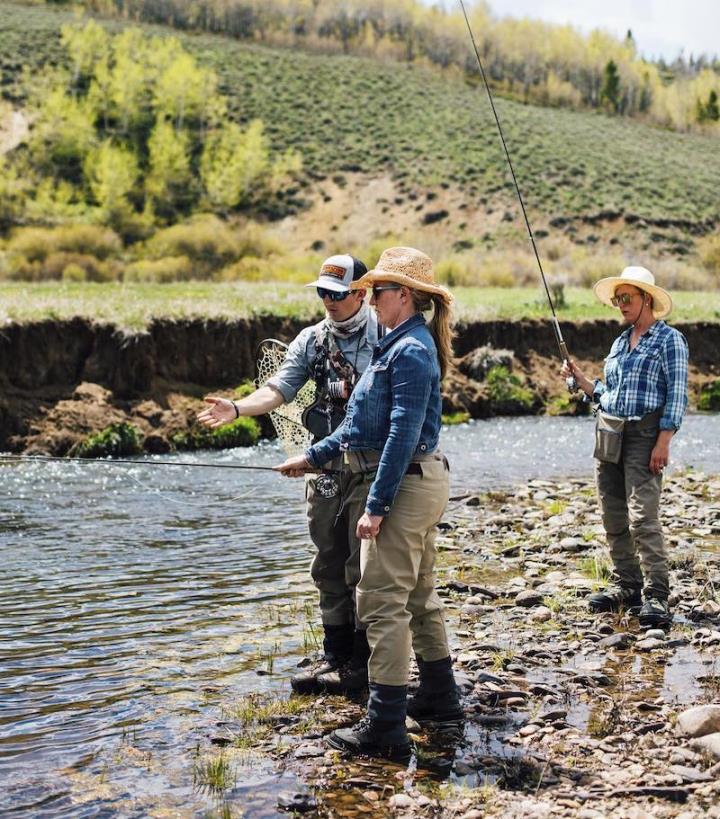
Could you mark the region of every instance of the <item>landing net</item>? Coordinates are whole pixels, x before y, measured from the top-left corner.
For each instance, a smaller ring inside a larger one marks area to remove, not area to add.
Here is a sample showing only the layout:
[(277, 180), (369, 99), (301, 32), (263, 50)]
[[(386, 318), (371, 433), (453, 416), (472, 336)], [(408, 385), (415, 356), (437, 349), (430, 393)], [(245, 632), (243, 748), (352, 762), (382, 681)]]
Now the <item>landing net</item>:
[[(279, 439), (287, 455), (292, 456), (305, 451), (312, 443), (311, 435), (302, 423), (302, 412), (315, 401), (316, 389), (315, 382), (309, 379), (300, 390), (293, 401), (282, 405), (270, 413), (270, 418)], [(266, 339), (259, 344), (256, 360), (257, 374), (255, 382), (256, 387), (263, 386), (269, 378), (276, 374), (285, 359), (288, 347), (282, 342), (275, 339)]]

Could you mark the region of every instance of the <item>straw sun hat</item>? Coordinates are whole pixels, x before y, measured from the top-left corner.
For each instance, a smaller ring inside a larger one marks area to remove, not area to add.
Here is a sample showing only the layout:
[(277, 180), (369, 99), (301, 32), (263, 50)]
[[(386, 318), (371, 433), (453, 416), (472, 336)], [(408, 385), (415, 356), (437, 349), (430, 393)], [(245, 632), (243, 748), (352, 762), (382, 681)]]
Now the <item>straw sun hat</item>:
[(423, 252), (413, 248), (405, 247), (392, 247), (383, 252), (375, 268), (351, 284), (351, 290), (369, 288), (379, 282), (392, 282), (414, 289), (438, 295), (444, 300), (446, 304), (450, 304), (453, 298), (449, 291), (435, 283), (432, 260)]
[(625, 268), (619, 276), (603, 278), (593, 286), (594, 293), (601, 302), (612, 307), (612, 302), (616, 289), (622, 285), (632, 285), (652, 296), (653, 300), (653, 314), (655, 319), (660, 319), (669, 315), (672, 310), (672, 300), (667, 291), (656, 285), (654, 275), (644, 267), (638, 266), (630, 266)]

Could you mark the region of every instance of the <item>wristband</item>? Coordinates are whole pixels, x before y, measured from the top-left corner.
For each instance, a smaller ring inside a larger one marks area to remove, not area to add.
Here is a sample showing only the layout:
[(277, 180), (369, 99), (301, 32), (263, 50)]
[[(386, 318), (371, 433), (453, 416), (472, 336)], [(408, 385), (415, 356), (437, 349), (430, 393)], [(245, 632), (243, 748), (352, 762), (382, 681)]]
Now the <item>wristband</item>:
[(235, 401), (231, 401), (231, 403), (235, 411), (235, 419), (239, 418), (240, 414), (239, 409)]

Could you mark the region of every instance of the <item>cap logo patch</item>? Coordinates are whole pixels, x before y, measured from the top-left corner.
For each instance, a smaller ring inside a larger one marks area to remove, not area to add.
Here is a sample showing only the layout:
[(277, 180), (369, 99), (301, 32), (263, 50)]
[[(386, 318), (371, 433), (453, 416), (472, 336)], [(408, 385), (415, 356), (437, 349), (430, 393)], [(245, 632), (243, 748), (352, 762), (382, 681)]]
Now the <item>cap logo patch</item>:
[(340, 279), (344, 279), (346, 275), (347, 271), (345, 268), (339, 266), (333, 265), (323, 265), (320, 270), (321, 275), (327, 275), (336, 278)]

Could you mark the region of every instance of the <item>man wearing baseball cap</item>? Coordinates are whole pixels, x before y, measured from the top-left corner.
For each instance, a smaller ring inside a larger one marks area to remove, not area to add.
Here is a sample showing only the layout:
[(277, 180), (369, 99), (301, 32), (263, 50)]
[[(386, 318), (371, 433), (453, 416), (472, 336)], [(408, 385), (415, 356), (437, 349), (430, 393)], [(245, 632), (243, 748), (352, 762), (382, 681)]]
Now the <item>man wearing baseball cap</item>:
[[(351, 290), (350, 285), (368, 272), (365, 264), (347, 253), (328, 257), (321, 266), (318, 278), (306, 286), (315, 288), (325, 308), (325, 319), (301, 331), (289, 346), (285, 360), (276, 374), (252, 394), (236, 402), (212, 395), (205, 399), (210, 406), (198, 415), (198, 421), (214, 429), (242, 416), (255, 416), (269, 412), (292, 400), (310, 378), (316, 382), (316, 400), (303, 414), (303, 423), (317, 441), (331, 433), (344, 419), (347, 401), (359, 377), (369, 364), (378, 336), (377, 319), (364, 300), (365, 290)], [(311, 576), (320, 593), (324, 655), (320, 661), (292, 678), (291, 683), (294, 692), (308, 694), (323, 692), (354, 695), (367, 688), (367, 662), (369, 655), (366, 632), (356, 615), (355, 588), (360, 578), (360, 542), (356, 535), (357, 522), (364, 512), (369, 485), (368, 473), (372, 466), (341, 457), (324, 466), (324, 472), (306, 477), (307, 512), (310, 535), (317, 551), (311, 565)]]

